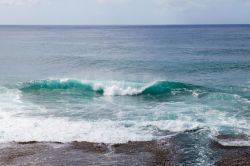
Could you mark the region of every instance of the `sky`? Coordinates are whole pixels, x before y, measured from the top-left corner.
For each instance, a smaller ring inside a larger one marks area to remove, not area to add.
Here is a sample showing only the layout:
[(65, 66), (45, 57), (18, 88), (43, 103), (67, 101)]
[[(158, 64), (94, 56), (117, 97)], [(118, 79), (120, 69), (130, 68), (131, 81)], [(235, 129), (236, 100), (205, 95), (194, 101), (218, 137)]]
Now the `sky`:
[(81, 25), (130, 25), (173, 24), (250, 24), (250, 0), (0, 0), (0, 24), (3, 25)]

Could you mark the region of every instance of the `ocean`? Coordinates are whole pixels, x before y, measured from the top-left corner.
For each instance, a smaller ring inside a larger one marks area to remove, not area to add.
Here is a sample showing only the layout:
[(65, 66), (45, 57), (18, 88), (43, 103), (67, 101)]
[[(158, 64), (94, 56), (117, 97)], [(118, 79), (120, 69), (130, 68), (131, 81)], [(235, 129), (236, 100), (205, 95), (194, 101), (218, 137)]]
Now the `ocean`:
[[(212, 140), (224, 146), (250, 146), (250, 25), (190, 25), (162, 26), (157, 26), (0, 26), (0, 143), (6, 143), (16, 141), (56, 141), (60, 142), (83, 141), (108, 144), (123, 143), (130, 141), (149, 141), (175, 137), (177, 142), (178, 150), (184, 153), (180, 164), (189, 165), (209, 165), (213, 163), (216, 152), (210, 145)], [(238, 139), (219, 139), (219, 136), (231, 136)]]

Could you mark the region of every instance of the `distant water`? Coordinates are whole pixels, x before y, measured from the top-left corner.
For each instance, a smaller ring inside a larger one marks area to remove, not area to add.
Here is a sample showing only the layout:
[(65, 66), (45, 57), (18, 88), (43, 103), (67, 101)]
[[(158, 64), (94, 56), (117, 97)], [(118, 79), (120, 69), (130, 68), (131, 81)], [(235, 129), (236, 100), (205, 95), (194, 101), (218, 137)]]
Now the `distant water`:
[[(210, 152), (207, 143), (207, 139), (214, 139), (218, 135), (241, 135), (250, 136), (250, 25), (209, 25), (205, 26), (0, 26), (0, 142), (19, 141), (84, 141), (114, 143), (160, 139), (182, 133), (184, 138), (180, 138), (183, 150), (191, 153), (192, 162), (198, 164), (210, 163), (209, 158)], [(230, 141), (222, 144), (237, 146), (250, 145), (250, 141), (246, 140)]]

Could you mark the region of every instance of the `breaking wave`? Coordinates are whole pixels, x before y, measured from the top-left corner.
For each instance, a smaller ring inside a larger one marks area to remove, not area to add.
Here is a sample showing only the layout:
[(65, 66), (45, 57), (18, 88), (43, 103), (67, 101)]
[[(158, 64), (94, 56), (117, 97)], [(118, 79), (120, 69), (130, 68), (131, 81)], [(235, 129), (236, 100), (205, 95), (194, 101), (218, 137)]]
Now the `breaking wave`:
[(148, 84), (140, 82), (116, 81), (83, 81), (68, 79), (66, 80), (40, 80), (23, 83), (19, 89), (23, 91), (46, 90), (66, 90), (71, 89), (78, 90), (84, 92), (90, 92), (97, 93), (102, 95), (111, 96), (124, 96), (128, 95), (132, 96), (143, 95), (169, 95), (173, 94), (174, 95), (180, 93), (194, 93), (197, 91), (204, 89), (203, 87), (179, 82), (158, 81)]

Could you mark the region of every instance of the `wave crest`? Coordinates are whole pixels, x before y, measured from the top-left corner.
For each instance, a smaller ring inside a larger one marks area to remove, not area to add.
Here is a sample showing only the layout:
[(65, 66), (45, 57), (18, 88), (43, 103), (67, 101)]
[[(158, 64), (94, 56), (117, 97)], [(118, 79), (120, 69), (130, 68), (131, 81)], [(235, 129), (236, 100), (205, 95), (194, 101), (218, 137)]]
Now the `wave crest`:
[(202, 87), (190, 84), (182, 83), (178, 82), (158, 81), (148, 84), (139, 82), (117, 81), (82, 81), (76, 80), (69, 79), (65, 80), (40, 80), (23, 83), (19, 89), (23, 91), (46, 90), (66, 90), (71, 89), (78, 90), (84, 92), (92, 92), (108, 96), (124, 96), (128, 95), (132, 96), (143, 95), (169, 95), (173, 94), (174, 95), (180, 93), (194, 93), (193, 89), (194, 90), (201, 90)]

